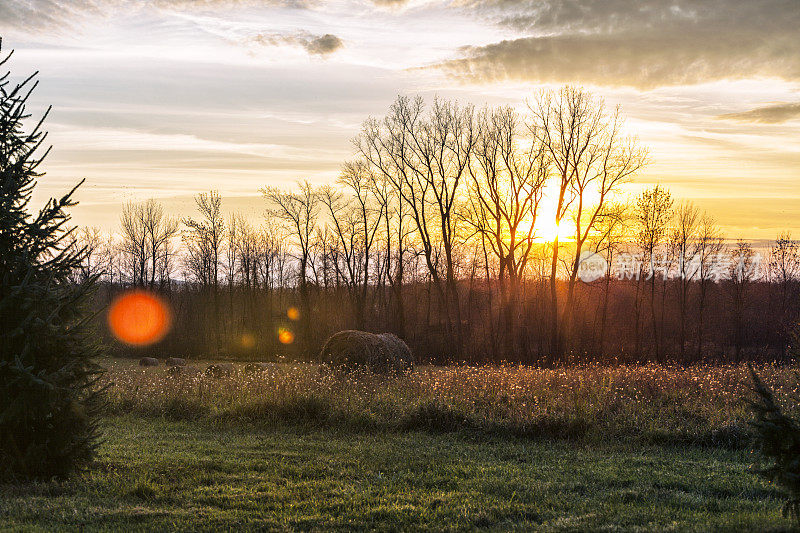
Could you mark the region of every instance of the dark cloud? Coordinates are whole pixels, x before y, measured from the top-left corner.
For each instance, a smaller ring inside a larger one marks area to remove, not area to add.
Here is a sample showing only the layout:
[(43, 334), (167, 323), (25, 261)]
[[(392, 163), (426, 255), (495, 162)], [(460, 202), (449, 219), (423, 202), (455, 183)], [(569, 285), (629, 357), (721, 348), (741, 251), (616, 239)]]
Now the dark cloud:
[(505, 27), (530, 35), (483, 46), (463, 48), (461, 56), (437, 65), (455, 76), (475, 81), (495, 81), (501, 79), (550, 82), (578, 82), (651, 88), (664, 85), (690, 84), (723, 79), (774, 77), (795, 81), (800, 79), (800, 8), (796, 0), (548, 0), (513, 2), (508, 0), (460, 1), (460, 8)]
[(325, 56), (338, 50), (344, 46), (343, 41), (338, 37), (332, 34), (314, 35), (307, 32), (298, 32), (290, 35), (276, 34), (259, 34), (252, 38), (252, 41), (263, 45), (274, 46), (284, 44), (303, 47), (309, 54)]
[(790, 30), (795, 27), (800, 15), (796, 0), (454, 0), (453, 5), (479, 14), (497, 23), (523, 31), (570, 33), (588, 32), (593, 33), (611, 33), (645, 29), (650, 31), (665, 32), (695, 26), (706, 29), (712, 33), (724, 29), (740, 29), (754, 28), (766, 33), (777, 29)]
[(330, 34), (326, 34), (321, 36), (313, 38), (303, 43), (304, 48), (311, 54), (326, 55), (335, 52), (343, 46), (343, 41), (337, 36)]
[(775, 124), (786, 122), (795, 119), (800, 119), (800, 102), (795, 103), (781, 103), (761, 107), (742, 112), (720, 115), (720, 118), (725, 119), (752, 123)]

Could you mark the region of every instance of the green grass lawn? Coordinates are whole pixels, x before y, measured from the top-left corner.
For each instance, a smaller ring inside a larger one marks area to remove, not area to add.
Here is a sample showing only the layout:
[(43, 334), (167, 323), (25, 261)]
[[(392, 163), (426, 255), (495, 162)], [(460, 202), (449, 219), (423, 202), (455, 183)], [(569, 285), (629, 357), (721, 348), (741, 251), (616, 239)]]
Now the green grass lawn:
[(787, 530), (791, 524), (780, 515), (780, 494), (749, 471), (752, 457), (748, 452), (693, 447), (588, 445), (496, 437), (467, 433), (394, 432), (387, 434), (293, 428), (258, 430), (239, 427), (213, 428), (207, 424), (169, 421), (160, 418), (112, 417), (105, 419), (106, 438), (92, 471), (69, 481), (0, 486), (0, 530), (235, 530), (462, 529), (585, 531), (590, 530), (668, 530)]

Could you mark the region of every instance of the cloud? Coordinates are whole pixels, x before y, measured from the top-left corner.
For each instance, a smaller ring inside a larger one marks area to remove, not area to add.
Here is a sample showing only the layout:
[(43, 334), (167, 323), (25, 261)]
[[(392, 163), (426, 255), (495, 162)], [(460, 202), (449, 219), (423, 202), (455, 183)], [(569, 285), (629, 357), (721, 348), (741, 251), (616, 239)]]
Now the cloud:
[(457, 77), (471, 81), (490, 82), (505, 79), (546, 82), (582, 82), (603, 85), (636, 87), (646, 89), (669, 85), (694, 84), (723, 79), (774, 77), (792, 81), (800, 80), (800, 39), (796, 36), (800, 23), (800, 13), (795, 0), (678, 0), (671, 2), (660, 0), (553, 0), (514, 2), (506, 0), (460, 1), (459, 8), (509, 29), (529, 35), (486, 45), (461, 48), (461, 55), (436, 66)]
[(219, 10), (240, 7), (276, 7), (300, 9), (307, 9), (317, 4), (319, 0), (0, 0), (0, 28), (20, 29), (25, 31), (44, 29), (69, 27), (74, 21), (91, 16), (112, 16), (124, 9), (131, 12), (145, 10), (174, 10), (186, 12)]
[(173, 8), (187, 11), (237, 7), (279, 7), (299, 9), (305, 9), (313, 6), (317, 4), (319, 0), (149, 0), (148, 4), (163, 8)]
[(401, 7), (407, 4), (409, 0), (372, 0), (372, 3), (380, 7), (392, 8), (396, 8)]
[(0, 3), (0, 27), (13, 29), (30, 30), (52, 27), (61, 27), (78, 16), (96, 14), (100, 12), (104, 5), (112, 3), (89, 0), (77, 0), (73, 1), (53, 0), (5, 0)]
[(344, 46), (343, 41), (338, 37), (332, 34), (316, 35), (305, 32), (298, 32), (289, 35), (277, 34), (260, 34), (253, 37), (252, 41), (262, 45), (273, 46), (283, 45), (298, 46), (303, 48), (310, 54), (324, 56), (335, 52)]
[(325, 55), (335, 52), (343, 46), (343, 41), (337, 36), (330, 34), (326, 34), (321, 36), (315, 37), (307, 41), (303, 41), (302, 45), (310, 54)]
[(720, 115), (719, 118), (736, 121), (752, 123), (773, 124), (783, 123), (791, 120), (800, 119), (800, 102), (794, 103), (780, 103), (756, 108), (743, 112)]

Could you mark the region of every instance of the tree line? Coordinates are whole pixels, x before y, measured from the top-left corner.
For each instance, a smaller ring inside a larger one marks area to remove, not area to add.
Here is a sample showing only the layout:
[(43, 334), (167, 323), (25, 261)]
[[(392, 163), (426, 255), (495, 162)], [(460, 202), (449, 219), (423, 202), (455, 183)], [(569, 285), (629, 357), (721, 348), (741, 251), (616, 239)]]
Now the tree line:
[[(786, 357), (798, 317), (800, 250), (788, 234), (781, 234), (768, 250), (757, 250), (747, 241), (728, 242), (714, 219), (689, 202), (678, 202), (659, 185), (630, 198), (621, 190), (648, 162), (648, 152), (625, 130), (621, 113), (580, 88), (538, 92), (522, 114), (509, 107), (477, 108), (446, 100), (398, 97), (385, 116), (367, 119), (353, 142), (355, 158), (343, 164), (337, 184), (318, 187), (300, 181), (294, 189), (262, 188), (266, 215), (260, 225), (239, 214), (224, 216), (221, 196), (215, 191), (196, 195), (197, 215), (180, 220), (166, 213), (156, 200), (124, 204), (118, 232), (110, 236), (86, 227), (72, 237), (87, 253), (75, 279), (98, 275), (105, 281), (95, 300), (99, 307), (130, 286), (161, 293), (174, 310), (173, 332), (153, 350), (193, 356), (232, 356), (257, 359), (288, 357), (312, 359), (327, 335), (344, 328), (392, 332), (407, 340), (421, 358), (433, 361), (518, 362), (548, 365), (591, 360), (680, 362)], [(290, 345), (278, 332), (292, 332)]]

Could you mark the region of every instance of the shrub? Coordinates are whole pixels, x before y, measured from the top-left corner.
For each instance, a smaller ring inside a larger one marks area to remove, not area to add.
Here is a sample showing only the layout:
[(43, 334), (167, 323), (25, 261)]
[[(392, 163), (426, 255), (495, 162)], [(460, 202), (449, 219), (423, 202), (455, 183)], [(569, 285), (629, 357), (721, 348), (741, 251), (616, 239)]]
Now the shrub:
[(37, 155), (45, 134), (40, 129), (42, 119), (27, 134), (22, 123), (30, 116), (25, 109), (33, 77), (11, 86), (7, 74), (0, 78), (0, 340), (0, 479), (45, 478), (65, 475), (87, 463), (92, 457), (98, 435), (95, 419), (99, 394), (94, 386), (101, 370), (93, 361), (98, 349), (87, 326), (88, 319), (83, 305), (96, 280), (92, 275), (79, 282), (71, 282), (70, 275), (82, 262), (85, 252), (69, 244), (69, 216), (64, 210), (76, 203), (70, 198), (75, 189), (59, 199), (52, 199), (34, 216), (29, 213), (28, 206), (37, 178), (42, 175), (37, 169), (46, 155)]

